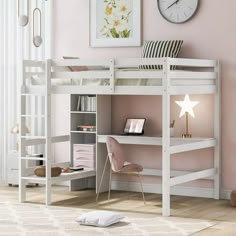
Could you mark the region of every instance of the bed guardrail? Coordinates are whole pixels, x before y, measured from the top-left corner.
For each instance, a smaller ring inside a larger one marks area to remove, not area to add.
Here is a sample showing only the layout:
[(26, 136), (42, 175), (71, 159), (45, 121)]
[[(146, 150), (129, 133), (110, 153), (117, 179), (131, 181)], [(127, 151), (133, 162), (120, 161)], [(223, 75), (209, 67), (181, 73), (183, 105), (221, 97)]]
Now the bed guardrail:
[[(179, 92), (180, 86), (195, 86), (196, 91), (200, 88), (196, 86), (212, 86), (211, 91), (215, 90), (217, 75), (217, 60), (177, 58), (118, 58), (116, 59), (50, 59), (51, 65), (50, 78), (53, 92), (60, 93), (72, 93), (73, 87), (75, 91), (79, 88), (81, 93), (85, 92), (101, 94), (114, 93), (120, 94), (125, 93), (129, 94), (129, 92), (135, 85), (138, 90), (133, 93), (148, 93), (147, 90), (150, 90), (153, 94), (157, 94), (161, 93), (161, 87), (166, 74), (168, 79), (170, 79), (170, 84), (173, 88), (174, 94)], [(39, 85), (41, 79), (44, 85), (46, 84), (45, 77), (45, 61), (34, 61), (26, 60), (24, 63), (24, 81), (23, 85), (27, 86), (26, 79), (31, 79), (32, 85)]]

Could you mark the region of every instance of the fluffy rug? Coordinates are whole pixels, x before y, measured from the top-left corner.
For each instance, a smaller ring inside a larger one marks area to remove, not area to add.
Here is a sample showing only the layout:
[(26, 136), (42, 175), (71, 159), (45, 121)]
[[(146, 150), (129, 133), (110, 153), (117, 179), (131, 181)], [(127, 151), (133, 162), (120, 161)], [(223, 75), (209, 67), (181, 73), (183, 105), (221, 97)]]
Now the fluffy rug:
[(135, 218), (127, 217), (121, 222), (106, 228), (100, 228), (88, 226), (82, 226), (74, 221), (75, 218), (88, 210), (84, 210), (65, 207), (52, 206), (48, 207), (42, 205), (38, 205), (25, 203), (25, 204), (6, 202), (0, 202), (0, 236), (11, 236), (36, 236), (40, 235), (45, 236), (57, 236), (61, 235), (70, 236), (105, 236), (110, 235), (125, 236), (129, 235), (136, 236), (158, 236), (165, 235), (172, 236), (189, 235), (207, 228), (213, 226), (213, 222), (184, 218), (175, 218), (171, 217), (167, 218), (162, 217), (142, 218)]

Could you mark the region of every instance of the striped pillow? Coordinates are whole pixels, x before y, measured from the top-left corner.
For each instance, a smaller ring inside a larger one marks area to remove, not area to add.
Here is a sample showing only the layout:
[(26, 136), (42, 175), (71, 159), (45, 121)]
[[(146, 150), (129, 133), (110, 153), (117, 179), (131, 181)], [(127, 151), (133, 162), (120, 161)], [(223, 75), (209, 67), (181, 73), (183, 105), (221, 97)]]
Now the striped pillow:
[[(165, 41), (145, 41), (143, 48), (143, 52), (142, 57), (145, 58), (155, 58), (170, 57), (174, 57), (172, 58), (178, 57), (181, 47), (183, 43), (183, 40), (169, 40)], [(139, 67), (142, 69), (162, 69), (162, 66), (158, 65), (143, 65)], [(170, 69), (174, 69), (173, 67)]]

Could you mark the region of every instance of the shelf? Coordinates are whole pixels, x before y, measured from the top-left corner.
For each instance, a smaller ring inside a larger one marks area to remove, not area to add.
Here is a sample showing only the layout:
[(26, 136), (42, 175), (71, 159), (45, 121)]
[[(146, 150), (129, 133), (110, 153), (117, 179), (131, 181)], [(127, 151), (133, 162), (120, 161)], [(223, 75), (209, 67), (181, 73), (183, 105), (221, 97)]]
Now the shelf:
[(88, 134), (86, 133), (96, 134), (96, 131), (71, 131), (71, 133), (83, 133), (86, 134), (84, 133)]
[[(51, 183), (53, 184), (62, 182), (66, 181), (73, 180), (90, 177), (94, 177), (96, 175), (96, 171), (95, 170), (90, 168), (87, 168), (82, 171), (76, 171), (69, 173), (62, 173), (60, 176), (56, 177), (52, 177), (51, 179)], [(39, 177), (35, 175), (31, 175), (33, 176), (22, 177), (23, 180), (27, 180), (28, 182), (39, 183), (45, 183), (46, 181), (46, 177)]]
[(96, 114), (96, 111), (87, 112), (85, 111), (71, 111), (71, 114)]
[(60, 176), (52, 178), (52, 183), (57, 183), (66, 181), (79, 179), (83, 178), (92, 177), (96, 176), (96, 171), (94, 169), (88, 168), (86, 168), (82, 171), (76, 171), (69, 173), (62, 173)]

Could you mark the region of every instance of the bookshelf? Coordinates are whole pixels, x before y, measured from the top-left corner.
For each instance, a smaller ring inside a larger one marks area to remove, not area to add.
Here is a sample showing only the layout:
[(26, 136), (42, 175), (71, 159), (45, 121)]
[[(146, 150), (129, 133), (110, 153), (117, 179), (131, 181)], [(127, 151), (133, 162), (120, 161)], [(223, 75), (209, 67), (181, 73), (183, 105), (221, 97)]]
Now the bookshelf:
[[(97, 114), (96, 110), (97, 104), (97, 95), (88, 95), (84, 94), (82, 95), (72, 94), (70, 100), (70, 133), (71, 141), (70, 154), (71, 166), (75, 166), (87, 168), (95, 169), (93, 162), (95, 162), (96, 156), (96, 151), (80, 152), (78, 154), (78, 148), (81, 144), (81, 146), (96, 146), (96, 138), (97, 134), (96, 127), (96, 120)], [(94, 176), (89, 178), (84, 178), (76, 180), (72, 180), (70, 186), (71, 190), (76, 190), (95, 186), (95, 180)], [(91, 157), (89, 161), (86, 159), (89, 155)], [(82, 160), (77, 160), (79, 156)]]

